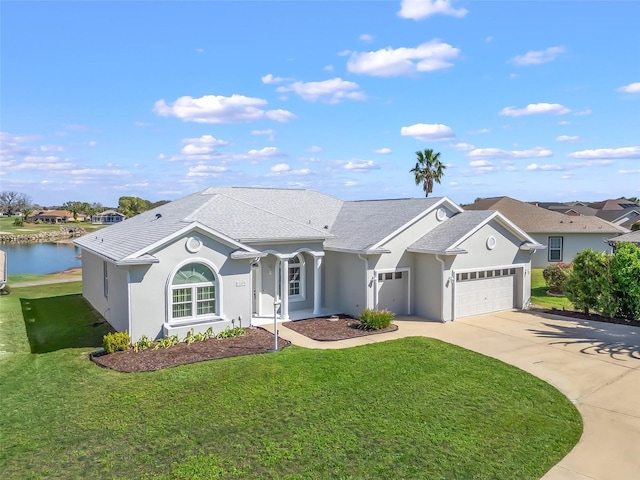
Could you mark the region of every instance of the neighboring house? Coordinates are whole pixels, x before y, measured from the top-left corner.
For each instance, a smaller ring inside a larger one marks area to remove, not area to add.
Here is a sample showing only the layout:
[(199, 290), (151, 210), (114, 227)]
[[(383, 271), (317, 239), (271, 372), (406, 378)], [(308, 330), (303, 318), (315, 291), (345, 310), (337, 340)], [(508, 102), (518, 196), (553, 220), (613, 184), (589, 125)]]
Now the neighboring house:
[(599, 210), (596, 215), (601, 218), (615, 224), (629, 229), (636, 223), (640, 221), (640, 206), (636, 206), (634, 207), (629, 207), (622, 209)]
[(275, 307), (280, 321), (338, 313), (356, 316), (365, 308), (389, 309), (399, 315), (416, 315), (445, 322), (466, 316), (528, 306), (530, 299), (530, 258), (541, 245), (501, 214), (492, 210), (467, 212), (446, 197), (345, 202), (311, 190), (230, 188), (211, 188), (164, 205), (75, 240), (82, 251), (83, 295), (116, 330), (128, 330), (134, 342), (144, 335), (155, 338), (171, 334), (185, 335), (189, 330), (203, 331), (210, 327), (216, 332), (232, 325), (257, 325), (273, 321)]
[(611, 199), (598, 202), (589, 203), (588, 206), (597, 210), (622, 210), (628, 208), (640, 208), (640, 205), (632, 201), (622, 198), (620, 199)]
[(124, 220), (127, 217), (123, 214), (114, 210), (106, 210), (91, 217), (91, 222), (94, 224), (106, 224), (108, 225), (118, 223)]
[(640, 247), (640, 229), (639, 231), (635, 231), (609, 239), (610, 245), (615, 246), (616, 243), (623, 242), (629, 242), (634, 243)]
[[(34, 221), (39, 221), (45, 223), (64, 223), (71, 222), (75, 221), (73, 213), (65, 210), (44, 210), (38, 212), (30, 218)], [(77, 216), (77, 221), (83, 221), (86, 219), (86, 215), (78, 213)]]
[(561, 262), (570, 263), (576, 254), (587, 248), (599, 251), (612, 252), (607, 240), (611, 237), (628, 232), (628, 229), (612, 224), (595, 216), (569, 216), (561, 213), (555, 212), (507, 197), (495, 197), (478, 200), (473, 204), (464, 207), (468, 210), (479, 210), (494, 209), (500, 212), (512, 221), (528, 234), (537, 242), (547, 246), (546, 251), (538, 251), (532, 258), (532, 268), (543, 268), (552, 263)]

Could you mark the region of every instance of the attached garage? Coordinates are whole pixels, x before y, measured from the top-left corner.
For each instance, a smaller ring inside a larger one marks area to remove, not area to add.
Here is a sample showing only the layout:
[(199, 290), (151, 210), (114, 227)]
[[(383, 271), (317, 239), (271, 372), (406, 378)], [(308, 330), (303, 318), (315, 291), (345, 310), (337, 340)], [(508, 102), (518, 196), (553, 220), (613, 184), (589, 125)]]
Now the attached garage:
[(498, 268), (492, 269), (456, 273), (455, 294), (455, 318), (459, 318), (516, 308), (516, 268)]
[(409, 271), (405, 270), (398, 271), (378, 272), (377, 277), (377, 309), (381, 310), (385, 309), (393, 312), (397, 315), (409, 315)]

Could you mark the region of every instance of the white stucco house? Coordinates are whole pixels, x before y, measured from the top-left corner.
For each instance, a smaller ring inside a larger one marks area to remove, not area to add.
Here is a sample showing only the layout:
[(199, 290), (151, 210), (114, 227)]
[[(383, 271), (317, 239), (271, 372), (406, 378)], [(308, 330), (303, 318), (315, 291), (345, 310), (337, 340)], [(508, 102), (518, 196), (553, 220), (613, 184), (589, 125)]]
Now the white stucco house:
[(543, 268), (554, 263), (568, 263), (572, 261), (575, 255), (588, 248), (602, 252), (611, 252), (612, 248), (609, 244), (609, 238), (626, 233), (628, 229), (611, 223), (595, 216), (575, 215), (567, 215), (552, 211), (507, 197), (493, 197), (478, 200), (472, 204), (464, 206), (465, 210), (481, 210), (492, 209), (500, 212), (511, 220), (537, 242), (548, 248), (540, 250), (532, 256), (532, 268)]
[(281, 300), (276, 314), (281, 321), (337, 313), (357, 315), (365, 308), (389, 309), (400, 315), (415, 315), (439, 321), (450, 321), (464, 316), (529, 306), (531, 255), (542, 246), (498, 211), (466, 211), (446, 197), (368, 201), (344, 201), (307, 189), (209, 188), (75, 240), (82, 251), (83, 295), (116, 330), (128, 330), (134, 342), (143, 335), (155, 338), (176, 333), (182, 337), (191, 327), (197, 332), (212, 327), (216, 333), (231, 325), (258, 325), (273, 321), (274, 300)]

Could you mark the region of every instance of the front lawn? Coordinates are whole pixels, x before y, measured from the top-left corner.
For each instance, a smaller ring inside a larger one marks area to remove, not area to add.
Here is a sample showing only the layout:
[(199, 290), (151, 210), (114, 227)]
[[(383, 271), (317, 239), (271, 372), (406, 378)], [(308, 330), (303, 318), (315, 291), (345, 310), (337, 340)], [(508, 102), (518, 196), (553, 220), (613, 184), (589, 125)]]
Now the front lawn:
[(547, 292), (548, 289), (543, 276), (543, 271), (542, 267), (537, 269), (531, 269), (531, 302), (532, 306), (551, 309), (554, 308), (560, 310), (565, 309), (572, 310), (574, 305), (564, 296), (559, 297), (549, 295)]
[[(0, 342), (5, 351), (0, 358), (0, 439), (0, 470), (3, 478), (158, 478), (162, 479), (269, 478), (329, 478), (538, 479), (573, 447), (581, 433), (581, 418), (572, 404), (555, 389), (531, 375), (493, 359), (431, 339), (409, 338), (342, 350), (313, 350), (291, 347), (277, 353), (213, 361), (139, 374), (124, 374), (100, 368), (87, 359), (87, 353), (99, 346), (102, 327), (79, 297), (79, 282), (15, 289), (11, 295), (0, 298)], [(65, 344), (50, 326), (56, 321), (69, 339)], [(35, 332), (47, 332), (38, 339), (38, 353), (32, 353)]]

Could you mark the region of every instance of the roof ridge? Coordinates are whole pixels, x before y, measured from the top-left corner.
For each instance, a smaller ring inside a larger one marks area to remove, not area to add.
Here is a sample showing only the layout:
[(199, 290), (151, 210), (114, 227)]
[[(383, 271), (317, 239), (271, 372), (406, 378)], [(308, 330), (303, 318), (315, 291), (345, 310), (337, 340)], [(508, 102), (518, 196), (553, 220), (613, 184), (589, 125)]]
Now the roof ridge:
[[(230, 199), (255, 209), (268, 213), (277, 217), (299, 225), (304, 226), (307, 228), (311, 228), (322, 233), (325, 237), (328, 232), (322, 228), (318, 228), (309, 224), (298, 221), (276, 212), (274, 212), (261, 206), (250, 203), (232, 196), (225, 193), (219, 193), (216, 195), (224, 196)], [(305, 189), (287, 189), (293, 191), (312, 191)], [(344, 201), (331, 197), (341, 202), (342, 203), (341, 208), (344, 203)]]

